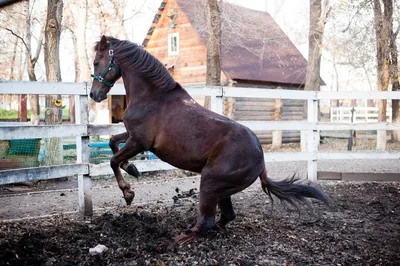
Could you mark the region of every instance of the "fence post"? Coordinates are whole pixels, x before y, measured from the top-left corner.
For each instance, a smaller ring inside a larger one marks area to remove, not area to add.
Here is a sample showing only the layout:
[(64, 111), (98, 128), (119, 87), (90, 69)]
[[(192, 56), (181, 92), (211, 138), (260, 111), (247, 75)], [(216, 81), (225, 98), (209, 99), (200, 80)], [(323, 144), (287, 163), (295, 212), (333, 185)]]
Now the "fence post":
[(221, 90), (221, 93), (219, 94), (212, 95), (210, 96), (211, 100), (211, 109), (212, 111), (217, 113), (221, 115), (223, 115), (223, 88), (221, 87), (211, 87), (216, 90), (219, 89)]
[(308, 122), (313, 125), (313, 129), (307, 130), (307, 147), (308, 153), (312, 155), (312, 158), (308, 160), (307, 164), (308, 166), (308, 178), (312, 181), (317, 181), (317, 160), (316, 155), (318, 150), (319, 138), (319, 134), (316, 127), (318, 120), (318, 100), (314, 98), (306, 100), (308, 101), (307, 107), (308, 106), (307, 114)]
[[(93, 212), (92, 200), (91, 189), (91, 178), (89, 174), (87, 175), (78, 175), (78, 184), (79, 204), (79, 208), (81, 213), (85, 216), (92, 216)], [(88, 98), (86, 94), (81, 96), (77, 95), (75, 97), (75, 106), (76, 124), (88, 125)], [(90, 155), (89, 144), (89, 136), (87, 135), (85, 136), (77, 137), (76, 141), (77, 153), (77, 163), (85, 163), (89, 166), (89, 159)]]
[[(282, 145), (282, 130), (274, 130), (272, 133), (272, 148), (275, 149), (279, 149)], [(275, 103), (274, 108), (275, 108), (274, 113), (274, 118), (273, 116), (274, 121), (279, 121), (281, 116), (282, 102), (282, 100), (280, 99), (275, 99)]]

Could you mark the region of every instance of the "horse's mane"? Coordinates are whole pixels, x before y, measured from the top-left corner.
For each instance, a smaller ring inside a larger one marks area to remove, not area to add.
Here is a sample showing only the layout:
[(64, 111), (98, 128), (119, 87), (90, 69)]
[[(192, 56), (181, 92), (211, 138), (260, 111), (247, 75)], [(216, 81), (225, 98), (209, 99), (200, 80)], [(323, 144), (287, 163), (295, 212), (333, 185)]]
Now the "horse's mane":
[[(118, 63), (120, 68), (133, 68), (142, 76), (147, 79), (152, 81), (153, 84), (164, 91), (170, 91), (174, 89), (177, 84), (173, 78), (163, 64), (156, 58), (140, 46), (136, 44), (129, 41), (119, 39), (107, 36), (107, 41), (112, 43), (112, 45), (114, 52), (114, 57)], [(96, 52), (99, 47), (99, 42), (96, 42), (94, 49)]]

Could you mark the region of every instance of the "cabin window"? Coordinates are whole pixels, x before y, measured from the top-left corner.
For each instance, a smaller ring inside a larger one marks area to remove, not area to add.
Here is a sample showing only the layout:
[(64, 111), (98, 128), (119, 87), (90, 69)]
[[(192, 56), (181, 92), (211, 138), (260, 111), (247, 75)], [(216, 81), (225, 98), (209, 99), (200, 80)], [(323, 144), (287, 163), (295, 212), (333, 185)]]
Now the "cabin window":
[(175, 55), (179, 54), (179, 33), (173, 33), (168, 35), (168, 55)]

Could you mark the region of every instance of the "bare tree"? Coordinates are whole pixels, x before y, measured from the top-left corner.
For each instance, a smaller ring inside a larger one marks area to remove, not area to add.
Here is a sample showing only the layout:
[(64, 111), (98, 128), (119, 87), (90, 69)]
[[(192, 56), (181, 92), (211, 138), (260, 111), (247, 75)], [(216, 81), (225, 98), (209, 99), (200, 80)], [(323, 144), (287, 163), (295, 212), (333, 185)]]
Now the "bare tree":
[[(74, 64), (75, 74), (74, 81), (79, 83), (80, 79), (81, 71), (80, 67), (78, 51), (78, 43), (76, 34), (75, 29), (76, 29), (76, 25), (74, 15), (72, 9), (74, 8), (76, 11), (76, 7), (74, 1), (70, 1), (68, 5), (65, 5), (64, 10), (64, 17), (63, 22), (65, 29), (71, 33), (72, 43), (73, 43), (74, 59)], [(73, 125), (75, 122), (75, 100), (73, 95), (69, 96), (69, 113), (70, 121)]]
[[(19, 52), (21, 44), (21, 40), (18, 36), (22, 30), (19, 28), (12, 28), (11, 25), (15, 21), (14, 17), (17, 12), (17, 9), (22, 7), (21, 4), (17, 4), (14, 6), (10, 6), (0, 9), (0, 16), (1, 42), (2, 46), (0, 50), (1, 57), (3, 58), (0, 63), (0, 75), (1, 79), (10, 80), (14, 80), (18, 79), (20, 69), (18, 64), (19, 60), (20, 53)], [(7, 94), (1, 96), (1, 105), (8, 110), (11, 110), (12, 106), (12, 102), (15, 101), (16, 95)]]
[[(306, 74), (305, 90), (313, 90), (317, 91), (320, 90), (321, 81), (320, 74), (321, 63), (322, 45), (325, 23), (329, 12), (328, 8), (329, 0), (310, 0), (310, 17), (309, 40), (309, 50), (307, 67)], [(301, 143), (302, 151), (306, 150), (307, 145), (306, 140), (306, 131), (302, 131)], [(304, 105), (304, 110), (307, 110), (307, 101)], [(304, 117), (306, 118), (308, 112), (304, 111)]]
[[(206, 82), (207, 86), (221, 86), (221, 23), (221, 19), (220, 15), (221, 13), (218, 0), (211, 0), (209, 1), (203, 1), (204, 9), (204, 13), (206, 24), (206, 47), (207, 51)], [(211, 98), (206, 95), (204, 104), (206, 108), (211, 108)]]
[[(393, 25), (392, 25), (389, 42), (390, 56), (391, 57), (390, 64), (389, 73), (392, 85), (392, 91), (400, 91), (400, 85), (399, 72), (400, 70), (398, 66), (398, 49), (396, 41), (400, 30), (400, 24), (398, 24), (397, 29), (393, 32)], [(392, 123), (400, 124), (400, 102), (397, 98), (396, 100), (392, 100)], [(392, 142), (396, 142), (400, 141), (400, 131), (392, 131)]]
[(117, 36), (127, 38), (127, 34), (125, 29), (125, 25), (124, 12), (127, 5), (127, 0), (112, 0), (111, 2), (113, 6), (113, 8), (115, 12), (115, 16), (116, 22), (120, 25), (117, 27), (118, 31)]
[(77, 42), (77, 46), (78, 44), (77, 50), (80, 68), (80, 76), (79, 81), (90, 81), (90, 72), (89, 59), (87, 54), (86, 31), (87, 27), (88, 7), (88, 0), (79, 0), (78, 3), (78, 9), (79, 11), (78, 18), (75, 30), (76, 34)]
[[(63, 6), (63, 0), (48, 0), (47, 18), (46, 22), (45, 45), (44, 50), (46, 73), (47, 81), (52, 82), (61, 82), (60, 60), (59, 53), (59, 47), (61, 31), (61, 26)], [(49, 125), (52, 124), (57, 124), (62, 122), (62, 110), (60, 104), (61, 97), (59, 96), (46, 96), (46, 104), (45, 123)], [(62, 146), (61, 139), (56, 138), (46, 140), (47, 165), (52, 165), (62, 163)]]
[(310, 18), (309, 41), (309, 49), (307, 69), (306, 73), (306, 77), (305, 90), (319, 90), (321, 84), (320, 71), (321, 65), (322, 43), (324, 32), (324, 28), (326, 20), (328, 13), (328, 0), (310, 0)]
[(9, 80), (15, 80), (15, 65), (17, 54), (17, 48), (19, 39), (17, 38), (16, 37), (13, 46), (13, 50), (12, 57), (10, 63), (10, 71)]
[[(127, 35), (125, 29), (125, 22), (124, 15), (127, 4), (127, 0), (93, 0), (95, 8), (91, 9), (91, 11), (95, 17), (99, 24), (100, 28), (100, 35), (108, 35), (112, 33), (112, 35), (118, 38), (125, 37), (126, 39)], [(110, 32), (111, 28), (113, 32)]]
[(45, 56), (45, 61), (46, 73), (47, 81), (56, 82), (61, 82), (61, 76), (59, 55), (59, 51), (61, 30), (61, 26), (63, 6), (63, 0), (48, 0), (48, 7), (46, 24), (45, 37), (45, 44), (44, 48)]
[[(32, 52), (31, 38), (32, 38), (31, 24), (31, 20), (30, 1), (25, 2), (26, 26), (26, 33), (25, 37), (26, 43), (27, 69), (28, 75), (30, 81), (37, 81), (35, 71), (35, 67), (41, 52), (42, 45), (44, 33), (44, 26), (41, 31), (37, 46), (35, 53)], [(39, 96), (33, 94), (29, 96), (31, 108), (31, 118), (30, 116), (31, 123), (38, 121), (40, 113)]]
[[(359, 1), (344, 1), (338, 1), (334, 9), (333, 20), (328, 27), (333, 25), (339, 29), (338, 31), (328, 30), (329, 39), (327, 41), (329, 53), (335, 53), (336, 63), (339, 67), (343, 66), (347, 69), (354, 70), (360, 69), (359, 73), (364, 75), (351, 76), (351, 80), (353, 84), (359, 79), (359, 84), (362, 84), (360, 78), (368, 81), (370, 90), (379, 89), (391, 87), (394, 92), (399, 88), (397, 49), (396, 41), (398, 36), (400, 17), (400, 1), (393, 1), (388, 5), (387, 1), (375, 1), (371, 0)], [(400, 107), (397, 100), (392, 100), (392, 121), (395, 123), (400, 123)], [(396, 142), (399, 138), (399, 132), (392, 131), (392, 140)], [(383, 150), (386, 140), (382, 139), (377, 144), (378, 148)], [(386, 59), (382, 59), (378, 62), (378, 54), (383, 55), (382, 52), (386, 53)], [(386, 138), (386, 132), (381, 131), (378, 138)], [(381, 118), (385, 117), (385, 110), (380, 110)], [(386, 103), (380, 102), (381, 106), (386, 108)], [(386, 10), (386, 5), (390, 8)], [(389, 84), (387, 87), (383, 83)], [(342, 18), (348, 18), (347, 21)], [(384, 70), (385, 74), (380, 70)]]
[(220, 11), (217, 0), (213, 0), (209, 1), (204, 1), (206, 22), (207, 26), (207, 33), (206, 31), (207, 39), (206, 43), (207, 53), (207, 59), (206, 82), (207, 85), (216, 86), (220, 86), (221, 72), (220, 60), (221, 32), (221, 26)]
[[(27, 0), (22, 2), (13, 10), (6, 11), (8, 17), (7, 22), (0, 26), (4, 30), (17, 38), (19, 41), (21, 48), (24, 52), (24, 56), (19, 59), (25, 63), (18, 65), (20, 79), (22, 79), (23, 67), (26, 63), (28, 76), (30, 81), (36, 81), (37, 79), (35, 73), (36, 64), (40, 55), (44, 33), (44, 26), (40, 33), (40, 36), (37, 40), (37, 46), (35, 51), (33, 51), (31, 39), (33, 37), (31, 24), (33, 23), (32, 15), (32, 11), (30, 8), (30, 1)], [(31, 122), (37, 121), (40, 110), (39, 109), (39, 101), (37, 95), (30, 95), (29, 99), (31, 106)], [(19, 23), (15, 22), (21, 20), (25, 21), (25, 28), (18, 27)], [(24, 105), (26, 95), (23, 95), (20, 102)], [(20, 31), (24, 29), (24, 32)], [(22, 8), (23, 12), (20, 11)]]
[(364, 84), (366, 80), (369, 90), (373, 90), (375, 83), (374, 67), (375, 63), (375, 53), (373, 28), (373, 20), (371, 14), (372, 5), (370, 1), (363, 1), (362, 3), (345, 1), (337, 1), (332, 7), (324, 32), (324, 49), (326, 52), (324, 58), (332, 63), (332, 72), (335, 73), (334, 78), (336, 82), (332, 82), (332, 86), (334, 90), (345, 89), (344, 83), (348, 83), (344, 77), (340, 76), (339, 72), (343, 73), (344, 69), (347, 73), (351, 72), (357, 73), (346, 78), (351, 79), (352, 89), (356, 89), (354, 84)]
[(207, 50), (207, 60), (206, 81), (206, 85), (215, 86), (219, 86), (221, 79), (221, 67), (220, 63), (221, 53), (220, 49), (221, 45), (221, 24), (220, 11), (219, 4), (217, 0), (211, 0), (209, 1), (204, 1), (204, 6), (207, 28), (206, 36), (207, 36), (206, 46)]
[[(377, 64), (376, 68), (378, 77), (377, 82), (377, 87), (379, 91), (387, 91), (389, 86), (389, 61), (390, 57), (389, 48), (389, 42), (392, 23), (393, 15), (393, 0), (383, 0), (383, 6), (380, 0), (374, 0), (374, 24), (376, 39), (376, 56)], [(387, 100), (379, 100), (378, 105), (379, 109), (378, 114), (378, 121), (382, 122), (386, 121), (387, 104)], [(386, 130), (379, 130), (377, 137), (377, 150), (386, 150)]]
[[(64, 23), (65, 28), (70, 31), (72, 38), (74, 50), (75, 81), (76, 82), (86, 82), (90, 81), (90, 70), (89, 59), (87, 53), (87, 47), (86, 36), (88, 16), (88, 0), (84, 0), (82, 1), (70, 1), (65, 5), (64, 12), (65, 12)], [(69, 114), (71, 123), (75, 123), (75, 116), (74, 107), (75, 105), (73, 96), (69, 96)], [(78, 17), (74, 12), (78, 11)]]

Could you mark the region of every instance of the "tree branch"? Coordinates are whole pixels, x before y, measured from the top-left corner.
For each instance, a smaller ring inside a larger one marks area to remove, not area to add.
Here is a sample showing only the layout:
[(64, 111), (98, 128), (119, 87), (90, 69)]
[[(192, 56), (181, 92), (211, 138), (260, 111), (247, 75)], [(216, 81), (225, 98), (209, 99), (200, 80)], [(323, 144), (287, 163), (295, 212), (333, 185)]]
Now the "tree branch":
[(0, 29), (3, 29), (8, 31), (13, 35), (22, 41), (25, 47), (29, 53), (31, 53), (30, 49), (27, 45), (25, 41), (22, 37), (17, 34), (12, 30), (8, 28), (1, 26), (0, 25)]
[(352, 23), (355, 18), (363, 8), (365, 8), (369, 1), (370, 0), (365, 0), (364, 2), (360, 3), (359, 2), (359, 7), (350, 19), (349, 23), (348, 24), (344, 30), (341, 31), (344, 33), (350, 28)]
[(398, 33), (399, 35), (400, 28), (400, 24), (399, 24), (395, 32), (393, 33), (395, 37), (394, 37), (396, 40)]
[(144, 6), (146, 3), (146, 1), (143, 1), (142, 5), (136, 10), (135, 11), (129, 18), (123, 19), (123, 22), (130, 20), (136, 16), (137, 15), (143, 12), (142, 9), (143, 11)]
[(36, 63), (40, 55), (41, 50), (43, 43), (44, 34), (45, 30), (45, 24), (44, 24), (41, 31), (38, 42), (35, 54), (32, 59), (32, 62)]

